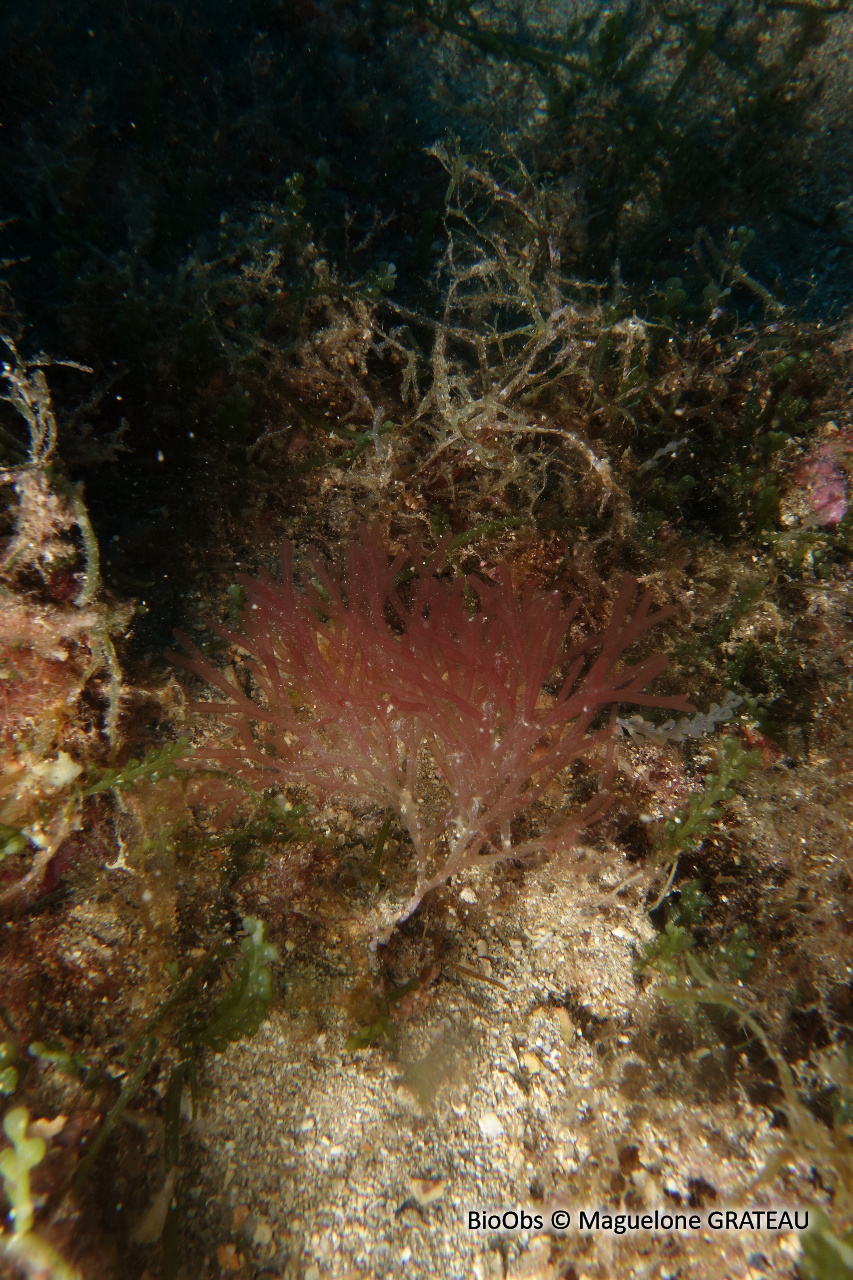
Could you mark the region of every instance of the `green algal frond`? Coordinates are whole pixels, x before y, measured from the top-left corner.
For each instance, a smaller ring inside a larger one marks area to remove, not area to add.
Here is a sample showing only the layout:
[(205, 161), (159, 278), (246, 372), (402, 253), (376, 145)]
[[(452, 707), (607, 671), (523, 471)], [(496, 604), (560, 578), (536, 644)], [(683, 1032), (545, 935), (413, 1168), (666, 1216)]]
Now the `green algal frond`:
[(189, 737), (183, 737), (162, 747), (152, 748), (141, 761), (130, 759), (120, 770), (108, 769), (94, 775), (82, 792), (85, 798), (108, 790), (121, 790), (134, 785), (145, 779), (150, 779), (155, 782), (172, 775), (177, 771), (177, 762), (185, 758), (191, 749)]
[(3, 1121), (3, 1130), (11, 1145), (0, 1152), (0, 1176), (6, 1196), (10, 1203), (11, 1231), (0, 1231), (0, 1253), (22, 1273), (32, 1277), (42, 1277), (46, 1280), (80, 1280), (79, 1272), (65, 1263), (52, 1247), (33, 1230), (34, 1202), (29, 1174), (44, 1158), (47, 1148), (42, 1137), (28, 1137), (29, 1115), (27, 1108), (17, 1107), (7, 1113)]
[(668, 875), (663, 889), (650, 910), (656, 909), (669, 893), (674, 880), (680, 855), (698, 844), (710, 834), (712, 824), (719, 815), (719, 806), (727, 802), (735, 794), (734, 785), (747, 777), (750, 770), (761, 762), (760, 752), (745, 752), (735, 737), (722, 738), (719, 746), (717, 772), (708, 774), (704, 788), (689, 795), (688, 809), (679, 811), (664, 824), (661, 850), (669, 864)]
[(242, 922), (247, 935), (241, 942), (242, 956), (236, 961), (234, 981), (216, 1006), (204, 1026), (193, 1038), (197, 1044), (207, 1045), (220, 1053), (228, 1043), (256, 1033), (273, 998), (274, 990), (270, 966), (278, 957), (277, 949), (266, 941), (267, 925), (259, 919), (246, 916)]

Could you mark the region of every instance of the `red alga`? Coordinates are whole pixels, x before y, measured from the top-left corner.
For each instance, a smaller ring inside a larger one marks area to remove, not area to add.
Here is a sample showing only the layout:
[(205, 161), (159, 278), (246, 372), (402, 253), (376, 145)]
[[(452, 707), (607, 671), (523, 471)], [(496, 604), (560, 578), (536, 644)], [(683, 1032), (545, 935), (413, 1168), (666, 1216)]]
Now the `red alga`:
[[(235, 775), (256, 790), (293, 782), (397, 810), (417, 854), (417, 875), (408, 897), (378, 929), (381, 938), (414, 911), (426, 893), (463, 869), (569, 847), (608, 804), (616, 713), (625, 704), (691, 711), (685, 698), (643, 692), (668, 663), (660, 653), (624, 666), (623, 653), (672, 611), (652, 608), (652, 598), (626, 576), (603, 631), (569, 638), (582, 603), (577, 597), (563, 610), (559, 590), (513, 589), (509, 565), (499, 564), (491, 581), (438, 575), (438, 555), (425, 562), (416, 548), (391, 558), (375, 529), (362, 527), (348, 554), (346, 575), (328, 567), (316, 552), (310, 553), (314, 577), (295, 585), (290, 544), (281, 547), (282, 582), (238, 576), (246, 594), (242, 633), (222, 626), (213, 629), (247, 654), (253, 689), (244, 693), (189, 640), (180, 638), (191, 657), (178, 660), (220, 690), (227, 700), (192, 704), (238, 731), (241, 745), (200, 747), (193, 759)], [(603, 756), (603, 783), (591, 800), (579, 807), (563, 810), (544, 835), (531, 835), (516, 820), (573, 761)], [(442, 781), (442, 802), (436, 805), (434, 782), (426, 803), (426, 780), (437, 775)]]

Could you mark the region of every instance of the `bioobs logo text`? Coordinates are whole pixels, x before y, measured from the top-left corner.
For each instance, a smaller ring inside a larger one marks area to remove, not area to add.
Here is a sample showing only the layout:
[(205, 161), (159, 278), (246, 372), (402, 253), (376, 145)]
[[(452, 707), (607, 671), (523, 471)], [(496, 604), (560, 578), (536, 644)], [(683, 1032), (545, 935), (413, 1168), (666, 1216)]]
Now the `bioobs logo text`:
[(638, 1232), (690, 1233), (704, 1231), (739, 1233), (761, 1231), (778, 1233), (807, 1230), (809, 1225), (809, 1211), (804, 1209), (766, 1208), (747, 1207), (743, 1209), (712, 1210), (707, 1212), (681, 1212), (657, 1209), (643, 1213), (616, 1213), (599, 1209), (583, 1209), (570, 1211), (556, 1207), (541, 1213), (531, 1213), (523, 1209), (467, 1210), (467, 1228), (473, 1232), (505, 1232), (552, 1230), (561, 1234), (571, 1230), (581, 1233), (607, 1233), (622, 1235)]
[[(490, 1212), (482, 1211), (467, 1211), (467, 1225), (469, 1231), (539, 1231), (543, 1229), (544, 1219), (542, 1214), (531, 1214), (524, 1210), (506, 1209), (499, 1211)], [(561, 1211), (556, 1211), (558, 1216)], [(568, 1220), (568, 1214), (564, 1215)]]

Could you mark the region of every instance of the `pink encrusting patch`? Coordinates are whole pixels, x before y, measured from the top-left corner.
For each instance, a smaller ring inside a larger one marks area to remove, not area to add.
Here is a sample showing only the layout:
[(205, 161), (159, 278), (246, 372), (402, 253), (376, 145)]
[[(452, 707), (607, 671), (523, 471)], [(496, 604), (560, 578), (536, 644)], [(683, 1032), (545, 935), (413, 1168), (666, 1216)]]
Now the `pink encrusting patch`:
[(837, 463), (837, 446), (828, 443), (820, 446), (804, 461), (794, 474), (795, 483), (806, 490), (809, 503), (819, 524), (826, 526), (836, 526), (846, 515), (849, 505), (849, 484), (847, 476)]

